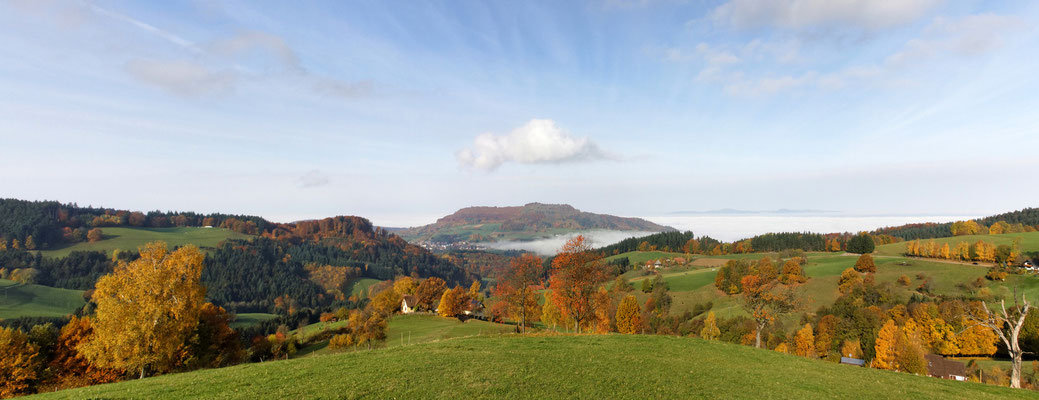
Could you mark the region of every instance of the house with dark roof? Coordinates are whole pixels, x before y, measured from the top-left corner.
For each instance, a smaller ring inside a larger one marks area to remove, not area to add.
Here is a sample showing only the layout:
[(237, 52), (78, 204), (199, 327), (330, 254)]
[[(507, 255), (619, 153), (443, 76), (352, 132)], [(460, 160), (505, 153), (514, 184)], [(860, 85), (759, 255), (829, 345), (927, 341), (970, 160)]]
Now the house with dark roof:
[(414, 312), (416, 307), (417, 303), (416, 297), (412, 295), (405, 295), (402, 300), (401, 309), (401, 314), (406, 314)]
[(840, 360), (840, 364), (851, 365), (855, 366), (864, 367), (865, 365), (865, 361), (866, 360), (849, 357), (844, 357), (842, 356)]
[(930, 376), (944, 379), (953, 379), (959, 381), (966, 381), (966, 366), (961, 362), (950, 360), (938, 355), (932, 354), (926, 354), (925, 358), (928, 364), (928, 373)]

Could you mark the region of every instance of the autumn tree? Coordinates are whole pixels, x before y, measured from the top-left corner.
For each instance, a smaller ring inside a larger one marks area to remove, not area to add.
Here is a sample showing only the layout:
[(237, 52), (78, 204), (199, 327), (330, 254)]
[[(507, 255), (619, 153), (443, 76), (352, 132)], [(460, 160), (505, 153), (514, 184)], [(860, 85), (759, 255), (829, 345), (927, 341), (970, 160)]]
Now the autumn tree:
[(804, 327), (796, 332), (794, 338), (794, 354), (802, 357), (811, 358), (816, 358), (816, 345), (813, 330), (811, 324), (805, 324)]
[(102, 232), (100, 228), (93, 228), (88, 231), (86, 237), (89, 242), (97, 242), (102, 240), (103, 236)]
[(436, 277), (425, 278), (416, 288), (415, 293), (417, 306), (415, 308), (428, 311), (433, 310), (439, 303), (443, 294), (446, 289), (446, 283), (443, 279)]
[(852, 268), (847, 268), (842, 273), (838, 282), (838, 288), (841, 294), (851, 293), (853, 289), (863, 283), (862, 276)]
[(840, 320), (833, 315), (827, 314), (820, 318), (815, 328), (815, 350), (818, 357), (827, 357), (831, 352), (834, 346), (838, 327)]
[(223, 308), (207, 302), (203, 304), (199, 311), (198, 324), (186, 343), (186, 349), (178, 363), (182, 369), (217, 368), (235, 364), (242, 360), (245, 355), (240, 343), (238, 333), (230, 327), (233, 317)]
[(896, 353), (896, 341), (899, 330), (894, 321), (889, 319), (881, 328), (877, 335), (874, 351), (875, 355), (872, 364), (873, 368), (895, 370), (897, 366), (895, 357)]
[(534, 255), (527, 253), (511, 261), (508, 267), (502, 274), (494, 289), (494, 296), (506, 304), (506, 312), (510, 317), (519, 319), (522, 333), (530, 320), (534, 320), (537, 314), (539, 305), (537, 299), (537, 287), (541, 285), (544, 271), (542, 260)]
[(776, 289), (777, 281), (763, 282), (758, 275), (747, 275), (741, 281), (743, 287), (742, 304), (755, 322), (755, 347), (760, 348), (762, 331), (779, 317), (798, 308), (800, 304), (799, 298), (788, 286), (781, 289)]
[(787, 284), (804, 283), (807, 279), (801, 263), (802, 258), (795, 257), (785, 261), (783, 265), (782, 272), (780, 279), (782, 283)]
[(617, 309), (616, 318), (617, 331), (624, 334), (635, 334), (640, 332), (642, 328), (641, 310), (637, 300), (634, 295), (629, 295), (623, 298)]
[(1004, 300), (1000, 300), (1000, 308), (996, 311), (990, 310), (986, 303), (982, 301), (982, 306), (974, 310), (968, 316), (974, 323), (987, 328), (997, 335), (1004, 344), (1012, 360), (1011, 368), (1010, 387), (1021, 388), (1021, 370), (1022, 356), (1024, 352), (1020, 345), (1019, 337), (1023, 326), (1032, 306), (1022, 294), (1020, 303), (1018, 304), (1015, 290), (1014, 300), (1015, 304), (1008, 310)]
[(591, 299), (599, 284), (608, 278), (605, 267), (600, 261), (598, 254), (592, 252), (590, 247), (583, 235), (579, 235), (567, 241), (552, 262), (552, 274), (549, 280), (550, 297), (561, 313), (574, 321), (575, 327), (578, 331), (585, 325), (593, 314)]
[(861, 273), (872, 273), (876, 272), (876, 266), (873, 259), (872, 255), (868, 254), (862, 254), (857, 260), (854, 266), (854, 270)]
[(712, 311), (707, 314), (704, 321), (704, 325), (700, 332), (701, 339), (710, 340), (717, 340), (721, 333), (719, 328), (717, 324), (717, 320), (714, 312)]
[(89, 340), (93, 333), (90, 317), (74, 317), (62, 328), (57, 339), (52, 360), (48, 365), (54, 377), (47, 383), (49, 388), (58, 389), (64, 389), (118, 381), (125, 373), (119, 369), (103, 368), (91, 363), (79, 353), (78, 347)]
[(858, 358), (862, 359), (862, 348), (859, 339), (855, 339), (853, 340), (845, 340), (841, 347), (841, 356), (844, 357)]
[(31, 343), (25, 333), (13, 328), (0, 327), (0, 398), (8, 398), (23, 394), (29, 393), (32, 384), (37, 378), (40, 360), (37, 346)]
[(463, 314), (468, 308), (470, 300), (468, 291), (464, 288), (460, 286), (456, 286), (455, 288), (444, 291), (437, 309), (438, 315), (445, 317), (454, 317)]
[(366, 345), (369, 351), (375, 342), (380, 341), (386, 338), (387, 321), (382, 315), (369, 309), (356, 310), (350, 315), (348, 323), (350, 330), (350, 334), (353, 338), (352, 342), (356, 345)]
[(369, 304), (373, 311), (379, 313), (385, 317), (387, 317), (399, 310), (402, 304), (402, 295), (395, 290), (395, 286), (387, 286), (374, 296)]
[(163, 242), (153, 242), (140, 247), (140, 258), (130, 263), (121, 263), (111, 274), (101, 277), (97, 282), (92, 299), (97, 305), (96, 317), (93, 321), (94, 336), (79, 348), (86, 358), (102, 367), (137, 371), (142, 379), (149, 369), (158, 370), (168, 369), (177, 356), (178, 351), (197, 325), (205, 291), (199, 280), (203, 264), (203, 255), (195, 246), (185, 246), (171, 253)]
[(37, 246), (34, 239), (32, 235), (30, 235), (26, 237), (24, 245), (26, 250), (36, 250)]

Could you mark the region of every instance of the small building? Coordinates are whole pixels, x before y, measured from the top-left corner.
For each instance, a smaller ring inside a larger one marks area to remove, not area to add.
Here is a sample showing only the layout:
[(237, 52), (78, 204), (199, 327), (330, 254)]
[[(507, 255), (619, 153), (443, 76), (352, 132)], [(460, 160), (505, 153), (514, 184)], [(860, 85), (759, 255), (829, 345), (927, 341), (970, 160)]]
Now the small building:
[(860, 367), (864, 367), (865, 365), (865, 361), (866, 360), (849, 357), (841, 357), (840, 362), (840, 364), (851, 365)]
[(1028, 271), (1033, 272), (1039, 272), (1039, 266), (1037, 266), (1030, 260), (1025, 260), (1021, 265), (1021, 267)]
[(938, 355), (932, 354), (926, 354), (925, 358), (928, 364), (928, 373), (930, 376), (944, 379), (953, 379), (959, 381), (966, 381), (966, 366), (961, 362), (950, 360)]
[(478, 317), (482, 316), (484, 307), (480, 301), (475, 300), (471, 300), (466, 310), (462, 311), (464, 315)]
[(401, 314), (408, 314), (414, 312), (416, 307), (417, 303), (416, 297), (412, 295), (405, 295), (402, 300), (401, 309)]

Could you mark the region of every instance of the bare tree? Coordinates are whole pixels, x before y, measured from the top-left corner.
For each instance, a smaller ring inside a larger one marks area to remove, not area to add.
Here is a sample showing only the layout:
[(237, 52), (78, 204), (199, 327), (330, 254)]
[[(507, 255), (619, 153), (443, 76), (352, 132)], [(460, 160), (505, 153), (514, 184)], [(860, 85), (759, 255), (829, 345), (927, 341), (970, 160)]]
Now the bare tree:
[(1019, 342), (1019, 335), (1028, 313), (1032, 306), (1022, 294), (1020, 303), (1018, 303), (1015, 288), (1014, 305), (1008, 310), (1005, 304), (1005, 300), (1000, 300), (1000, 309), (995, 312), (990, 309), (983, 300), (981, 310), (975, 310), (968, 314), (968, 318), (975, 322), (975, 324), (989, 328), (1003, 341), (1012, 359), (1012, 367), (1010, 383), (1011, 388), (1021, 388), (1022, 355), (1026, 352), (1021, 349)]

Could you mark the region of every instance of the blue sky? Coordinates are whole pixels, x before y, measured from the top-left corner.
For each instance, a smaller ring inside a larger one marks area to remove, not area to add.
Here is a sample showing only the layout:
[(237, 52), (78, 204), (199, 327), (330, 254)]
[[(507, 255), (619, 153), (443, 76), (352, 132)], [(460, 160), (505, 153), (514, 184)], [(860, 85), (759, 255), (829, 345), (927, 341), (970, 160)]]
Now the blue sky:
[(647, 216), (680, 210), (739, 209), (822, 209), (854, 214), (978, 215), (1035, 206), (1039, 188), (1033, 181), (1039, 133), (1037, 2), (806, 0), (539, 2), (229, 2), (4, 1), (0, 3), (0, 197), (56, 200), (121, 208), (214, 211), (256, 214), (282, 221), (342, 214), (367, 216), (380, 225), (417, 225), (469, 205), (517, 205), (533, 201), (567, 203), (588, 211)]

